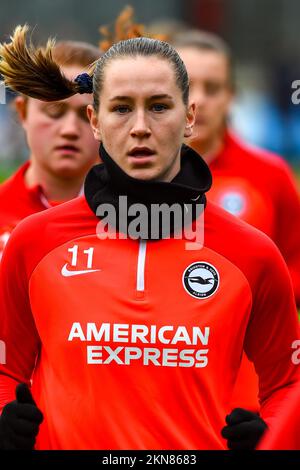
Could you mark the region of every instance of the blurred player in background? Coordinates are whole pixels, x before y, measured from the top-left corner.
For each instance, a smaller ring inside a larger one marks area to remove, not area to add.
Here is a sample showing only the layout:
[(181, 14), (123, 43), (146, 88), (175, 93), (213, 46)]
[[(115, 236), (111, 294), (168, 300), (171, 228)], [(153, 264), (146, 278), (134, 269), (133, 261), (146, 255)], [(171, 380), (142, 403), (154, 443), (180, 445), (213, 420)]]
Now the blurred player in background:
[[(25, 131), (30, 154), (29, 160), (25, 163), (5, 182), (0, 187), (0, 256), (13, 228), (17, 225), (20, 220), (33, 213), (41, 211), (61, 202), (71, 199), (79, 195), (86, 174), (90, 168), (99, 161), (98, 148), (92, 135), (86, 113), (86, 106), (92, 102), (91, 96), (82, 94), (59, 101), (49, 103), (40, 101), (34, 98), (21, 95), (15, 98), (15, 106), (20, 121)], [(99, 58), (100, 50), (90, 44), (72, 41), (57, 42), (52, 55), (62, 67), (67, 77), (76, 77), (80, 71)]]
[[(29, 160), (18, 169), (5, 183), (0, 186), (0, 258), (12, 230), (20, 220), (33, 213), (41, 211), (62, 202), (72, 199), (80, 194), (85, 176), (92, 165), (99, 162), (98, 145), (92, 134), (86, 112), (87, 105), (92, 103), (92, 98), (86, 94), (77, 95), (60, 101), (48, 103), (22, 95), (15, 98), (15, 105), (18, 116), (25, 132), (30, 153)], [(99, 28), (102, 38), (98, 48), (88, 43), (72, 41), (58, 41), (53, 49), (53, 57), (62, 68), (66, 76), (71, 79), (75, 77), (94, 61), (114, 43), (120, 40), (143, 35), (144, 31), (142, 25), (135, 24), (133, 20), (133, 11), (132, 7), (125, 7), (117, 18), (112, 28), (105, 26)]]
[[(196, 103), (196, 121), (193, 134), (188, 143), (204, 157), (210, 168), (213, 178), (213, 185), (208, 195), (209, 199), (221, 206), (228, 211), (263, 231), (274, 240), (283, 255), (288, 266), (293, 283), (296, 301), (300, 306), (300, 202), (294, 178), (287, 164), (283, 159), (264, 150), (253, 148), (240, 141), (228, 127), (228, 116), (234, 96), (235, 87), (232, 54), (222, 39), (210, 33), (199, 31), (187, 31), (173, 39), (174, 44), (185, 64), (189, 75), (191, 88), (190, 99)], [(253, 368), (244, 356), (232, 407), (241, 406), (253, 410), (258, 409), (257, 393), (258, 389), (258, 380)]]
[(280, 157), (264, 150), (251, 147), (240, 141), (228, 127), (228, 117), (235, 90), (233, 59), (227, 44), (220, 38), (210, 33), (191, 30), (174, 37), (174, 43), (186, 65), (190, 79), (191, 93), (191, 101), (196, 102), (197, 114), (195, 128), (189, 144), (204, 157), (212, 172), (214, 184), (209, 194), (210, 199), (228, 211), (261, 230), (271, 237), (280, 250), (288, 266), (293, 283), (297, 303), (300, 307), (300, 200), (295, 180), (286, 162)]

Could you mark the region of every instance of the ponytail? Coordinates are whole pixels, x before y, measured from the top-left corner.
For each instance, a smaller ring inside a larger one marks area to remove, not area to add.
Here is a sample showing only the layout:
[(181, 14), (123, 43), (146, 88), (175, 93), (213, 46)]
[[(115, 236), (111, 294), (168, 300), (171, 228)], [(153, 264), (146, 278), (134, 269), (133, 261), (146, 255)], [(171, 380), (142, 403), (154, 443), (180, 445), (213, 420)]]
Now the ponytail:
[(29, 30), (28, 25), (17, 26), (11, 38), (11, 43), (0, 43), (0, 73), (4, 78), (5, 84), (12, 89), (27, 96), (44, 101), (57, 101), (65, 99), (77, 93), (92, 93), (92, 80), (90, 74), (84, 74), (73, 81), (69, 80), (62, 72), (59, 65), (53, 58), (52, 54), (55, 43), (54, 39), (49, 39), (45, 47), (35, 47), (31, 41), (27, 45), (27, 34)]

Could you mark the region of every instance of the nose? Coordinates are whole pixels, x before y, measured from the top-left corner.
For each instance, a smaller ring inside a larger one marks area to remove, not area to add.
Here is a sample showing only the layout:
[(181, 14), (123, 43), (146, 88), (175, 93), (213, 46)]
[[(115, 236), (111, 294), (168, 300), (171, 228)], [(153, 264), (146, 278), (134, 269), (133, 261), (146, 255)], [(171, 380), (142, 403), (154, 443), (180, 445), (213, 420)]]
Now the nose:
[(148, 123), (147, 117), (144, 110), (142, 111), (137, 111), (133, 117), (133, 122), (130, 134), (133, 137), (146, 137), (151, 135), (151, 130)]
[(60, 135), (66, 138), (73, 139), (73, 140), (79, 138), (80, 134), (80, 126), (79, 119), (76, 114), (75, 112), (67, 112), (63, 118), (60, 123)]

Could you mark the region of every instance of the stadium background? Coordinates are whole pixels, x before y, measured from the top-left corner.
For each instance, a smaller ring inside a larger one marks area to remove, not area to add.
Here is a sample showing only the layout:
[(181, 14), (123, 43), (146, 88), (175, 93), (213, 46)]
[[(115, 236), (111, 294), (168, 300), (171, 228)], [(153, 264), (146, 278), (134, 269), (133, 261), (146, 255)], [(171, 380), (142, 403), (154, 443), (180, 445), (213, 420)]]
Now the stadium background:
[[(73, 39), (89, 41), (97, 45), (100, 38), (98, 30), (100, 25), (111, 24), (124, 6), (130, 3), (135, 9), (137, 20), (160, 32), (176, 30), (188, 26), (204, 29), (215, 32), (223, 37), (232, 48), (236, 67), (237, 99), (231, 115), (232, 125), (240, 135), (248, 141), (281, 154), (292, 164), (300, 179), (300, 105), (292, 104), (292, 82), (300, 79), (300, 47), (298, 23), (300, 12), (300, 0), (135, 0), (127, 1), (87, 0), (32, 0), (25, 2), (18, 0), (0, 0), (0, 42), (6, 41), (16, 25), (26, 23), (35, 27), (34, 41), (44, 41), (49, 36), (54, 36), (58, 39)], [(0, 180), (10, 174), (28, 155), (23, 134), (12, 111), (10, 98), (0, 87)]]

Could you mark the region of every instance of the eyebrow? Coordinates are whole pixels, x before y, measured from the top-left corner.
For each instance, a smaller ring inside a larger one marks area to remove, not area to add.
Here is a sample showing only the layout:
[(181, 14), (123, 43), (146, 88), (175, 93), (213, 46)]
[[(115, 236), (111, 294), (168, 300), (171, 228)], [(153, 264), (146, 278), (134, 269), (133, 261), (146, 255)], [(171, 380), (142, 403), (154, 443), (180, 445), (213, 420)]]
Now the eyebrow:
[[(69, 109), (70, 107), (71, 106), (67, 103), (65, 103), (57, 101), (58, 102), (43, 102), (42, 107), (42, 109), (52, 108)], [(87, 108), (87, 104), (83, 105), (75, 106), (74, 109), (79, 110), (79, 111), (84, 110)]]
[(60, 106), (65, 104), (66, 103), (56, 102), (42, 102), (42, 106), (44, 107), (55, 106), (60, 105)]
[[(166, 99), (173, 100), (172, 96), (171, 96), (167, 94), (159, 94), (155, 95), (152, 95), (149, 99), (149, 100), (162, 99)], [(126, 101), (134, 99), (130, 96), (125, 96), (119, 95), (121, 96), (116, 96), (110, 99), (109, 101)]]

